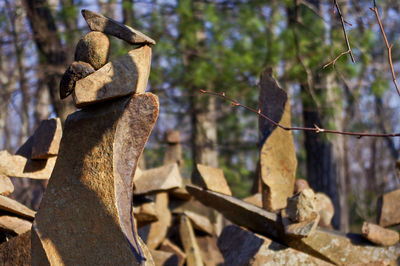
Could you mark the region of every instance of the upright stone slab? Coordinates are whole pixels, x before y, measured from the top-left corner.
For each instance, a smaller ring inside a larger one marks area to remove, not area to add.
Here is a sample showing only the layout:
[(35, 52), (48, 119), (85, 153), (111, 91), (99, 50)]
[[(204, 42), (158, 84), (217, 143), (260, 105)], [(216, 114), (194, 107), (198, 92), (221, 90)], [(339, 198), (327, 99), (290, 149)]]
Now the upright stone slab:
[(147, 257), (148, 251), (136, 233), (132, 210), (133, 178), (138, 161), (158, 115), (158, 99), (153, 94), (148, 93), (119, 99), (103, 105), (96, 105), (71, 114), (66, 121), (58, 159), (32, 228), (32, 265), (100, 265), (109, 264), (111, 259), (113, 265), (140, 265), (146, 257), (148, 265), (152, 263), (151, 256)]
[(178, 163), (178, 164), (181, 170), (182, 168), (184, 163), (182, 157), (182, 148), (180, 142), (180, 135), (179, 131), (175, 130), (168, 130), (165, 132), (165, 136), (166, 148), (165, 153), (163, 161), (164, 164), (174, 163)]
[[(270, 122), (260, 116), (259, 123), (261, 149), (260, 154), (260, 175), (262, 186), (263, 207), (270, 211), (284, 208), (286, 205), (286, 199), (293, 194), (297, 162), (292, 132), (277, 128)], [(261, 74), (259, 101), (259, 107), (262, 113), (277, 122), (284, 126), (291, 126), (290, 102), (285, 91), (281, 89), (273, 78), (271, 69), (267, 69)]]
[(43, 120), (38, 127), (35, 132), (33, 136), (33, 142), (31, 154), (31, 159), (46, 159), (55, 156), (57, 156), (62, 135), (62, 127), (60, 118), (52, 118), (54, 119)]
[(400, 211), (399, 213), (400, 205), (400, 189), (383, 194), (378, 200), (377, 207), (377, 221), (379, 225), (385, 227), (400, 224)]

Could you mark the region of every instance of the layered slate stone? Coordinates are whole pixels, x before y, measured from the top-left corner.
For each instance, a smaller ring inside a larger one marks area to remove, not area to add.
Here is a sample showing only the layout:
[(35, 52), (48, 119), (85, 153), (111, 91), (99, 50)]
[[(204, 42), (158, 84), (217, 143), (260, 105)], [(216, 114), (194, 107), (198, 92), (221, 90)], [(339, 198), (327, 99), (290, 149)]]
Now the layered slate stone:
[(366, 222), (364, 222), (362, 228), (362, 232), (363, 236), (372, 242), (379, 245), (388, 246), (397, 244), (399, 241), (399, 233), (396, 231), (390, 229), (386, 229), (378, 225)]
[(231, 191), (228, 185), (223, 172), (222, 169), (212, 167), (200, 164), (196, 164), (196, 169), (192, 177), (192, 183), (206, 189), (222, 193), (228, 195), (232, 195)]
[(153, 94), (147, 93), (111, 101), (106, 105), (98, 105), (89, 107), (69, 115), (65, 123), (65, 128), (56, 165), (32, 227), (32, 265), (50, 264), (55, 265), (94, 265), (107, 264), (112, 257), (114, 265), (140, 265), (146, 258), (149, 265), (152, 261), (148, 251), (136, 233), (132, 211), (133, 177), (141, 154), (158, 115), (158, 99)]
[(182, 187), (182, 178), (177, 164), (175, 163), (147, 170), (142, 171), (139, 175), (135, 175), (135, 187), (134, 191), (135, 195), (154, 193), (173, 189), (177, 188)]
[(281, 223), (277, 215), (238, 199), (219, 193), (202, 189), (198, 187), (187, 185), (187, 189), (194, 197), (205, 205), (214, 208), (220, 212), (229, 220), (238, 225), (243, 226), (257, 233), (273, 239), (280, 239), (285, 245), (319, 258), (328, 262), (340, 265), (347, 264), (368, 263), (386, 261), (390, 262), (396, 260), (400, 254), (400, 247), (396, 246), (386, 247), (378, 247), (369, 245), (360, 235), (345, 236), (339, 232), (317, 229), (307, 237), (300, 238), (296, 236), (285, 234)]
[(112, 19), (97, 13), (89, 10), (83, 9), (81, 12), (87, 23), (89, 27), (92, 31), (98, 31), (114, 36), (123, 40), (131, 44), (155, 44), (156, 42), (152, 39), (144, 34), (128, 26), (118, 22)]
[(73, 98), (76, 106), (80, 108), (87, 105), (100, 102), (114, 98), (124, 96), (135, 93), (143, 93), (146, 89), (150, 72), (151, 58), (151, 48), (146, 45), (140, 48), (132, 50), (127, 54), (119, 58), (112, 60), (91, 75), (77, 81), (73, 93)]
[(59, 147), (62, 136), (62, 129), (61, 120), (58, 118), (52, 118), (54, 119), (43, 120), (38, 127), (35, 132), (33, 136), (33, 142), (31, 154), (31, 159), (47, 159), (58, 155)]
[(12, 214), (19, 217), (30, 220), (33, 220), (35, 217), (35, 212), (19, 202), (7, 197), (3, 196), (0, 195), (0, 210), (4, 211), (6, 213)]
[(329, 263), (278, 243), (270, 239), (253, 233), (235, 225), (231, 225), (224, 228), (218, 240), (218, 245), (224, 257), (225, 265), (286, 265), (290, 266), (305, 265), (334, 265)]
[(175, 130), (167, 130), (165, 133), (166, 150), (165, 151), (163, 162), (164, 164), (177, 163), (180, 168), (180, 170), (183, 166), (182, 152), (182, 148), (180, 142), (180, 135), (179, 131)]
[[(260, 176), (262, 185), (263, 205), (265, 209), (272, 211), (284, 208), (286, 205), (286, 199), (292, 195), (294, 188), (294, 184), (297, 165), (297, 161), (292, 132), (276, 127), (270, 122), (260, 116), (259, 120), (260, 142), (261, 146), (260, 157)], [(266, 69), (261, 76), (260, 84), (259, 105), (260, 111), (274, 121), (279, 123), (283, 126), (290, 127), (291, 125), (290, 102), (286, 93), (277, 83), (273, 78), (271, 69)]]
[(2, 174), (0, 174), (0, 195), (6, 196), (10, 194), (14, 191), (14, 186), (9, 177)]
[(179, 230), (180, 238), (186, 254), (186, 261), (188, 266), (200, 266), (204, 265), (202, 259), (200, 251), (194, 232), (192, 225), (189, 219), (184, 215), (182, 215), (180, 219), (180, 223)]
[(377, 210), (377, 216), (378, 224), (381, 226), (385, 227), (397, 224), (400, 224), (400, 211), (399, 213), (400, 205), (400, 189), (389, 192), (383, 195), (378, 199)]
[[(156, 221), (159, 219), (158, 216), (156, 209), (155, 203), (152, 201), (150, 202), (146, 202), (139, 204), (141, 205), (134, 206), (133, 211), (134, 216), (136, 220), (136, 224), (138, 228), (139, 228), (146, 225)], [(134, 205), (136, 205), (135, 199), (134, 197)]]
[(218, 240), (216, 236), (212, 236), (206, 235), (204, 236), (196, 236), (196, 240), (198, 244), (202, 258), (203, 261), (205, 265), (229, 265), (224, 263), (224, 259), (217, 245), (217, 240)]
[(31, 230), (32, 223), (26, 220), (18, 218), (19, 217), (9, 216), (0, 216), (0, 230), (7, 232), (10, 232), (19, 235)]
[(178, 259), (177, 255), (171, 252), (156, 250), (150, 250), (151, 254), (154, 261), (155, 265), (166, 266), (171, 265), (169, 266), (178, 265)]
[(31, 265), (31, 244), (30, 231), (22, 234), (18, 236), (14, 237), (8, 241), (1, 244), (0, 247), (0, 265), (8, 266), (23, 265)]
[(183, 266), (185, 262), (186, 258), (186, 254), (177, 246), (174, 244), (168, 239), (164, 239), (160, 246), (160, 250), (173, 253), (177, 256), (178, 260), (178, 266)]

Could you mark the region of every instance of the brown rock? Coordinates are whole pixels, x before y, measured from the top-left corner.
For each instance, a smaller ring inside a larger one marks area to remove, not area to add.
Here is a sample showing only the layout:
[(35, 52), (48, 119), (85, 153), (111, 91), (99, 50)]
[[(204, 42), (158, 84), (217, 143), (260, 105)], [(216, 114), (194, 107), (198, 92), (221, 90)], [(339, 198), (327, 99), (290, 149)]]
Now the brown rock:
[(103, 66), (107, 63), (109, 55), (110, 47), (110, 42), (108, 38), (104, 33), (97, 31), (92, 31), (83, 36), (79, 41), (76, 47), (75, 54), (75, 61), (80, 61), (88, 63), (96, 70), (100, 69)]
[(0, 210), (2, 210), (8, 213), (13, 214), (19, 217), (28, 219), (29, 220), (33, 220), (35, 217), (35, 212), (30, 209), (24, 205), (10, 198), (3, 196), (0, 195)]
[[(261, 148), (260, 155), (260, 175), (262, 183), (263, 203), (264, 208), (270, 211), (281, 209), (286, 207), (286, 199), (292, 195), (294, 188), (295, 177), (297, 165), (297, 161), (292, 132), (277, 128), (272, 124), (263, 118), (259, 118), (259, 123)], [(290, 102), (285, 91), (281, 89), (273, 78), (271, 69), (267, 69), (262, 73), (260, 84), (259, 107), (262, 113), (266, 115), (283, 126), (291, 126)]]
[(95, 12), (84, 9), (81, 12), (87, 23), (89, 27), (92, 31), (98, 31), (114, 36), (123, 40), (131, 44), (155, 44), (156, 42), (144, 34), (128, 26), (118, 22), (110, 18), (104, 16)]
[(178, 264), (179, 266), (183, 266), (185, 262), (186, 258), (186, 254), (177, 246), (167, 239), (164, 239), (160, 246), (160, 250), (169, 252), (173, 253), (177, 256), (178, 260)]
[(152, 257), (154, 261), (155, 265), (160, 266), (174, 266), (178, 265), (178, 258), (176, 254), (169, 252), (157, 250), (150, 250)]
[(147, 246), (151, 249), (156, 249), (166, 237), (168, 229), (171, 223), (171, 214), (168, 208), (168, 202), (169, 204), (168, 196), (167, 192), (157, 193), (155, 202), (156, 206), (156, 211), (158, 215), (159, 220), (151, 224), (146, 242)]
[(276, 265), (286, 265), (290, 266), (299, 265), (333, 265), (329, 263), (273, 241), (271, 239), (257, 235), (247, 230), (235, 225), (232, 225), (225, 227), (218, 240), (218, 245), (223, 255), (225, 261), (225, 265)]
[(362, 228), (362, 232), (363, 236), (372, 242), (379, 245), (385, 246), (389, 246), (397, 244), (399, 240), (399, 233), (396, 231), (388, 229), (386, 229), (380, 226), (371, 223), (365, 222), (364, 221)]
[(385, 227), (393, 225), (398, 224), (400, 223), (400, 211), (399, 213), (400, 205), (400, 189), (387, 193), (383, 195), (378, 199), (377, 210), (377, 220), (379, 225)]
[(296, 181), (295, 179), (294, 194), (298, 194), (297, 193), (302, 191), (302, 190), (310, 188), (309, 184), (308, 184), (307, 180), (303, 179), (297, 179)]
[(54, 167), (56, 159), (55, 157), (44, 160), (30, 160), (25, 157), (18, 155), (12, 155), (6, 151), (0, 151), (0, 174), (12, 177), (24, 178), (41, 179), (49, 179)]
[(73, 92), (75, 88), (76, 82), (77, 81), (95, 72), (95, 70), (90, 64), (85, 62), (80, 61), (78, 62), (73, 62), (67, 69), (63, 75), (60, 82), (60, 98), (63, 99), (67, 97)]
[(207, 166), (201, 164), (197, 164), (195, 172), (192, 176), (192, 183), (204, 188), (210, 190), (222, 193), (228, 195), (232, 195), (231, 191), (228, 185), (223, 172), (221, 169)]
[(133, 209), (133, 213), (136, 220), (137, 227), (139, 228), (146, 225), (159, 220), (156, 209), (155, 204), (154, 202), (147, 202), (134, 207)]
[(182, 187), (182, 178), (177, 164), (175, 163), (143, 171), (139, 176), (135, 176), (135, 185), (134, 194), (136, 195), (154, 193), (161, 191), (164, 191), (180, 187)]
[(165, 132), (165, 139), (166, 143), (171, 144), (176, 144), (180, 143), (180, 132), (178, 130), (174, 130), (170, 129)]
[(180, 142), (179, 131), (171, 130), (167, 130), (165, 134), (165, 139), (167, 144), (166, 147), (163, 163), (166, 164), (173, 163), (177, 163), (180, 168), (180, 170), (183, 166), (182, 152), (182, 148)]
[(257, 194), (252, 195), (243, 199), (245, 202), (250, 203), (258, 207), (262, 208), (262, 195), (261, 193), (257, 193)]
[(184, 187), (180, 187), (182, 188), (178, 188), (170, 190), (169, 189), (169, 193), (170, 197), (177, 199), (188, 201), (188, 200), (192, 199), (192, 197), (187, 191)]
[(187, 266), (202, 266), (203, 264), (200, 251), (194, 232), (192, 225), (189, 219), (184, 215), (182, 215), (180, 219), (180, 226), (179, 228), (180, 238), (185, 251), (186, 255)]
[(319, 192), (315, 194), (317, 201), (318, 212), (320, 216), (319, 226), (329, 228), (331, 227), (331, 222), (334, 215), (334, 208), (333, 204), (331, 200), (326, 194)]
[(198, 236), (197, 235), (196, 240), (198, 244), (204, 265), (212, 266), (213, 265), (224, 265), (224, 259), (217, 245), (217, 240), (218, 240), (216, 236), (209, 236), (205, 235), (207, 236)]
[(9, 177), (6, 176), (2, 174), (0, 174), (0, 195), (6, 196), (10, 194), (14, 191), (14, 186)]
[(35, 132), (33, 136), (33, 144), (31, 154), (31, 159), (46, 159), (50, 157), (58, 156), (59, 145), (62, 137), (62, 129), (61, 120), (58, 118), (52, 118), (54, 119), (43, 120), (38, 127)]
[(30, 231), (20, 235), (13, 238), (8, 241), (1, 244), (0, 247), (0, 265), (6, 266), (25, 265), (31, 265), (31, 244)]
[(287, 207), (286, 212), (289, 218), (294, 222), (301, 222), (310, 220), (315, 218), (318, 213), (318, 206), (317, 199), (312, 189), (304, 189), (302, 191), (287, 199)]
[(313, 233), (316, 230), (320, 217), (318, 213), (314, 212), (311, 217), (308, 217), (308, 219), (300, 222), (293, 222), (288, 216), (285, 209), (282, 209), (281, 213), (282, 221), (282, 225), (283, 223), (285, 233), (291, 235), (303, 237), (306, 237)]
[(97, 265), (109, 263), (111, 257), (114, 265), (138, 265), (146, 258), (148, 265), (152, 261), (147, 249), (136, 234), (132, 211), (133, 177), (140, 156), (158, 116), (158, 101), (156, 96), (148, 93), (111, 101), (105, 105), (96, 105), (74, 113), (67, 118), (56, 166), (53, 172), (32, 228), (32, 265), (50, 264), (81, 265)]
[(73, 94), (73, 98), (76, 106), (80, 108), (87, 105), (135, 93), (143, 93), (147, 86), (148, 78), (150, 73), (151, 55), (151, 49), (148, 45), (131, 51), (128, 54), (109, 62), (101, 68), (92, 74), (84, 78), (77, 81)]
[(24, 233), (31, 230), (32, 223), (26, 220), (21, 219), (17, 217), (9, 216), (0, 216), (0, 229), (7, 232), (11, 232), (19, 235)]

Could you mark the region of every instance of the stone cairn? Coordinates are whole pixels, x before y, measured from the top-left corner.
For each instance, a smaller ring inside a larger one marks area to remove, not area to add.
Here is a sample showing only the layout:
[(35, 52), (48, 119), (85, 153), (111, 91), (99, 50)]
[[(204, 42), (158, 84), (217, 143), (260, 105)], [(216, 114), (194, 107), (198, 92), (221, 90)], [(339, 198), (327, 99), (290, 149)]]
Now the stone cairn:
[[(331, 222), (334, 212), (331, 200), (324, 193), (315, 193), (305, 180), (294, 180), (297, 165), (292, 134), (261, 120), (259, 124), (261, 149), (258, 170), (258, 193), (242, 200), (232, 197), (232, 193), (221, 169), (198, 164), (189, 181), (180, 174), (184, 162), (182, 158), (179, 131), (166, 130), (165, 139), (166, 148), (163, 165), (150, 169), (138, 169), (138, 161), (158, 116), (158, 101), (156, 96), (145, 92), (150, 71), (151, 47), (155, 42), (144, 34), (104, 16), (84, 9), (82, 13), (91, 30), (77, 44), (75, 60), (67, 69), (60, 84), (60, 96), (64, 98), (72, 94), (75, 105), (82, 109), (68, 116), (62, 133), (60, 119), (45, 120), (14, 156), (0, 150), (0, 265), (255, 265), (395, 265), (400, 253), (398, 232), (383, 227), (400, 224), (400, 190), (384, 194), (379, 200), (377, 224), (365, 222), (362, 228), (362, 237), (352, 234), (347, 236), (332, 230)], [(284, 125), (290, 126), (290, 107), (287, 94), (272, 77), (272, 70), (268, 69), (261, 75), (259, 104), (261, 111)], [(14, 189), (9, 177), (50, 180), (37, 213), (8, 197)], [(124, 56), (109, 62), (109, 40), (107, 34), (140, 46)]]

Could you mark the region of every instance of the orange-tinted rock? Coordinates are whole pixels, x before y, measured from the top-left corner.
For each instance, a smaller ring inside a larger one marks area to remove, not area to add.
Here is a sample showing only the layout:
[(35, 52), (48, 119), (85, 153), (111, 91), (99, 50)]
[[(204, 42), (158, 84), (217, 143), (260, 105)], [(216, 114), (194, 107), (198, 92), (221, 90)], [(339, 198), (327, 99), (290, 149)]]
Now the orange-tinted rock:
[(373, 223), (364, 222), (362, 228), (362, 232), (363, 236), (372, 242), (379, 245), (385, 246), (389, 246), (397, 244), (399, 241), (399, 233), (396, 231), (388, 229), (386, 229), (378, 225), (372, 224)]
[(0, 174), (0, 195), (6, 196), (10, 194), (14, 191), (14, 186), (9, 177), (2, 174)]
[(283, 223), (285, 233), (291, 235), (295, 236), (306, 237), (313, 233), (316, 229), (319, 222), (320, 218), (319, 214), (315, 212), (305, 220), (298, 222), (293, 222), (286, 213), (286, 209), (282, 209), (281, 213), (282, 221), (282, 225)]
[(222, 170), (221, 169), (208, 166), (197, 163), (195, 172), (192, 176), (192, 183), (204, 188), (210, 190), (222, 193), (228, 195), (232, 195), (231, 191), (227, 183), (226, 179)]
[(224, 259), (217, 245), (217, 240), (218, 240), (216, 236), (209, 236), (205, 235), (207, 236), (198, 236), (197, 235), (196, 240), (198, 244), (202, 258), (203, 261), (205, 265), (224, 265)]
[(326, 194), (319, 192), (314, 195), (316, 196), (318, 205), (317, 206), (320, 217), (319, 226), (329, 228), (331, 227), (331, 222), (334, 215), (334, 208), (333, 204), (331, 200)]
[(296, 181), (295, 179), (294, 194), (298, 194), (296, 193), (300, 192), (305, 189), (310, 188), (309, 184), (308, 184), (307, 180), (303, 179), (297, 179)]
[(157, 250), (150, 250), (152, 257), (154, 261), (154, 265), (159, 266), (174, 266), (178, 265), (178, 258), (176, 254), (169, 252)]
[(260, 193), (256, 193), (258, 194), (255, 194), (251, 196), (247, 197), (243, 199), (245, 202), (250, 203), (258, 207), (262, 208), (262, 194)]
[(317, 199), (312, 189), (304, 189), (302, 191), (287, 199), (287, 207), (286, 212), (289, 218), (294, 222), (301, 222), (316, 218), (315, 217), (318, 213), (318, 204)]
[(173, 130), (167, 130), (165, 134), (165, 138), (166, 146), (163, 162), (165, 164), (173, 163), (177, 163), (180, 168), (180, 170), (183, 166), (182, 152), (182, 148), (180, 142), (180, 140), (179, 131)]
[(58, 118), (52, 118), (54, 119), (43, 120), (38, 127), (35, 132), (33, 136), (33, 142), (31, 154), (31, 159), (46, 159), (50, 157), (57, 156), (60, 142), (62, 137), (62, 129), (61, 120)]
[(19, 235), (24, 233), (31, 230), (32, 223), (26, 220), (11, 216), (0, 216), (0, 228), (2, 231), (11, 232)]
[(400, 223), (400, 189), (399, 189), (388, 193), (386, 193), (379, 198), (377, 206), (378, 206), (377, 214), (378, 224), (381, 226), (385, 227), (393, 225), (398, 224)]
[(178, 258), (178, 264), (179, 266), (183, 266), (185, 262), (186, 258), (186, 254), (177, 246), (167, 239), (164, 239), (160, 246), (160, 250), (170, 252), (175, 254)]
[(80, 61), (85, 62), (91, 65), (95, 70), (99, 69), (107, 63), (109, 55), (110, 47), (110, 42), (108, 38), (104, 33), (97, 31), (93, 31), (84, 35), (79, 41), (76, 47), (75, 54), (75, 61)]
[(180, 223), (179, 230), (180, 238), (186, 254), (186, 261), (188, 266), (200, 266), (204, 265), (202, 259), (200, 249), (197, 242), (192, 225), (189, 219), (184, 215), (182, 215), (180, 219)]
[(53, 172), (32, 228), (32, 265), (50, 264), (55, 265), (98, 265), (110, 263), (110, 257), (114, 265), (138, 265), (146, 259), (148, 265), (152, 260), (146, 247), (136, 233), (132, 210), (133, 178), (140, 156), (158, 116), (158, 101), (156, 96), (147, 93), (124, 98), (102, 105), (92, 106), (69, 115), (66, 121), (56, 166)]
[(25, 219), (32, 220), (35, 218), (35, 212), (24, 205), (10, 198), (3, 196), (0, 195), (0, 210), (2, 210), (6, 212)]
[(137, 227), (139, 228), (146, 225), (156, 221), (158, 220), (158, 215), (156, 209), (155, 203), (153, 202), (146, 202), (134, 207), (133, 209), (133, 213), (136, 220)]
[(1, 244), (0, 247), (0, 265), (8, 266), (23, 265), (31, 265), (31, 242), (30, 233), (29, 231), (25, 233), (18, 236), (14, 237), (8, 241)]

